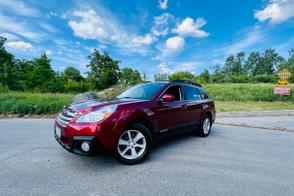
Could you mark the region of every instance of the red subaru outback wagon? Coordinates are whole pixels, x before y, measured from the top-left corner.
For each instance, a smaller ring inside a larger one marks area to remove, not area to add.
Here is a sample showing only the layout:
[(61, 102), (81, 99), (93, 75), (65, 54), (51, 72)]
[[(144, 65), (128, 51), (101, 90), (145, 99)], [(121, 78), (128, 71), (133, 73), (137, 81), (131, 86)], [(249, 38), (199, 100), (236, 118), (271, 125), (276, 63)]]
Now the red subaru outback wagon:
[(94, 100), (90, 100), (65, 106), (63, 110), (56, 119), (54, 128), (56, 140), (66, 149), (74, 153), (86, 155), (92, 154), (99, 149), (110, 149), (114, 151), (118, 160), (126, 164), (136, 164), (143, 160), (147, 155), (151, 148), (155, 136), (178, 131), (193, 130), (200, 136), (205, 137), (210, 134), (211, 126), (215, 119), (215, 108), (213, 100), (209, 97), (204, 89), (199, 84), (181, 80), (177, 80), (172, 82), (156, 82), (139, 84), (128, 89), (112, 99), (102, 101)]

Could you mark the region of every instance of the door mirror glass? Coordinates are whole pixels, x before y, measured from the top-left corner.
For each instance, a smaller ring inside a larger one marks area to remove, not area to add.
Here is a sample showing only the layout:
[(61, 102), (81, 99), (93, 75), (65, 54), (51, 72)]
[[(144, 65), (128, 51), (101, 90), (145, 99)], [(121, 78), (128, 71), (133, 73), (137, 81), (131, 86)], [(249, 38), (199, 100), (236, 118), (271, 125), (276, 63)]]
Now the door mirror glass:
[(174, 95), (170, 94), (164, 94), (161, 99), (161, 101), (166, 102), (171, 102), (175, 100), (175, 99)]

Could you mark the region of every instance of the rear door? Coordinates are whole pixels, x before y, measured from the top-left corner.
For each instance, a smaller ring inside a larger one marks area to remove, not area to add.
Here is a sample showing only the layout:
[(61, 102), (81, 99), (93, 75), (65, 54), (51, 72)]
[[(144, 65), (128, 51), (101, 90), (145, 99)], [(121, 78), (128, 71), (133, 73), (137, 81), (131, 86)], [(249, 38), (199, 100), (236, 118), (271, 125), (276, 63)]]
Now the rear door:
[(185, 84), (186, 85), (182, 85), (183, 96), (183, 100), (184, 106), (185, 104), (187, 108), (184, 115), (186, 116), (185, 123), (190, 124), (196, 124), (200, 123), (201, 119), (202, 109), (202, 103), (201, 99), (202, 99), (200, 91), (198, 88), (191, 85)]

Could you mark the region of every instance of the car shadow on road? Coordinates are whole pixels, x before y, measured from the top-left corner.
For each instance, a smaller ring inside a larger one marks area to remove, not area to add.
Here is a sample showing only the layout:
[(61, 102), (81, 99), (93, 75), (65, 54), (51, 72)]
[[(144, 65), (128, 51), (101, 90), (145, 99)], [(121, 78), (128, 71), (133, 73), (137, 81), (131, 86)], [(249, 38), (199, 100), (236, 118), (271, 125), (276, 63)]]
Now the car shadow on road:
[[(187, 131), (183, 132), (180, 132), (164, 136), (159, 138), (156, 138), (152, 149), (149, 155), (146, 160), (139, 165), (149, 164), (153, 161), (160, 160), (166, 154), (168, 154), (175, 150), (182, 149), (180, 148), (186, 147), (187, 143), (189, 145), (195, 141), (202, 142), (206, 142), (206, 138), (197, 137), (194, 131)], [(105, 168), (110, 168), (124, 166), (124, 165), (115, 160), (113, 152), (109, 151), (99, 151), (96, 155), (90, 156), (74, 155), (75, 159), (83, 165), (90, 169), (100, 167)], [(215, 135), (215, 133), (211, 131), (210, 137)]]

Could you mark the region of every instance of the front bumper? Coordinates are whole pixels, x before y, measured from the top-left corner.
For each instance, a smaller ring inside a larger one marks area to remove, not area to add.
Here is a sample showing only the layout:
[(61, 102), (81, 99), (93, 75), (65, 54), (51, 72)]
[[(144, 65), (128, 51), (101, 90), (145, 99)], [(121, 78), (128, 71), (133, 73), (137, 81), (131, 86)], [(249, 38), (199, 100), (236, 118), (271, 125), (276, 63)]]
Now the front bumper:
[[(90, 155), (95, 153), (96, 152), (100, 149), (102, 149), (102, 147), (98, 141), (95, 134), (93, 132), (77, 131), (78, 130), (73, 131), (73, 128), (69, 126), (65, 127), (61, 125), (56, 121), (55, 124), (54, 128), (54, 132), (55, 138), (60, 145), (67, 150), (73, 153), (83, 155)], [(82, 150), (81, 145), (84, 142), (88, 142), (90, 146), (90, 151), (86, 152)], [(60, 134), (56, 135), (56, 131), (57, 127), (60, 131)], [(79, 134), (76, 133), (79, 132)]]
[[(72, 140), (71, 144), (67, 144), (63, 143), (62, 138), (59, 138), (55, 133), (55, 138), (60, 145), (65, 149), (73, 153), (83, 155), (89, 155), (93, 154), (102, 148), (99, 144), (95, 138), (95, 136), (74, 136), (74, 138)], [(81, 144), (86, 141), (90, 144), (90, 151), (88, 152), (83, 151), (81, 148)], [(63, 135), (62, 137), (64, 138)]]

